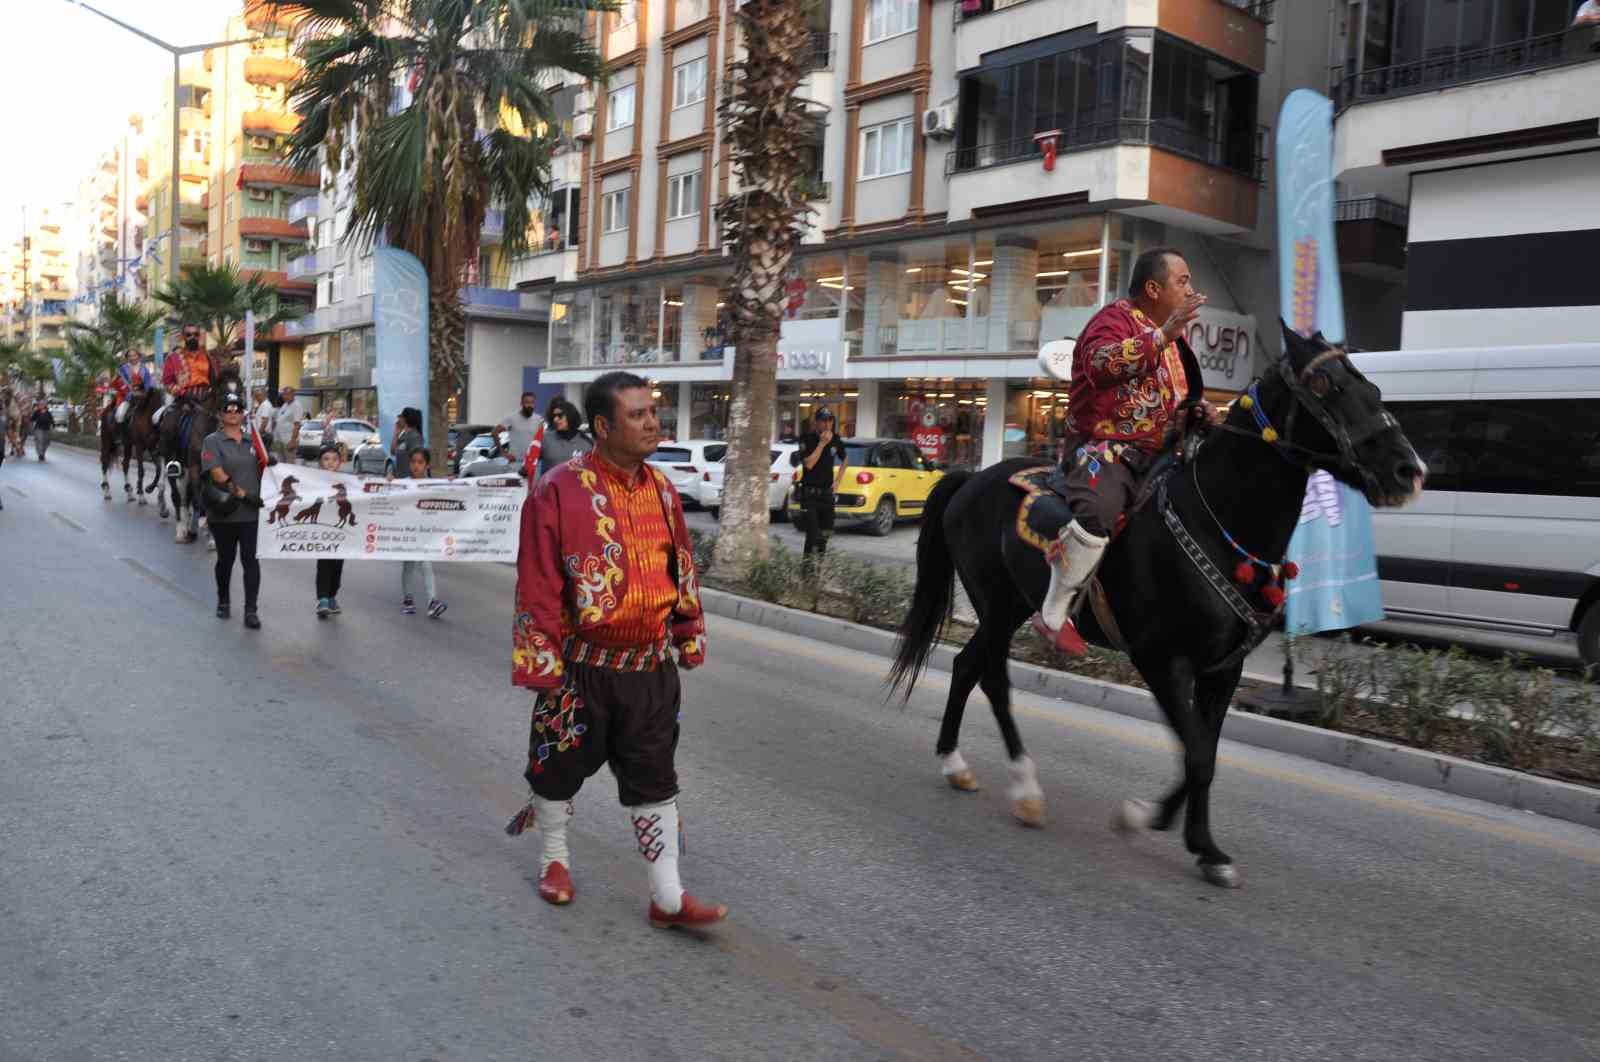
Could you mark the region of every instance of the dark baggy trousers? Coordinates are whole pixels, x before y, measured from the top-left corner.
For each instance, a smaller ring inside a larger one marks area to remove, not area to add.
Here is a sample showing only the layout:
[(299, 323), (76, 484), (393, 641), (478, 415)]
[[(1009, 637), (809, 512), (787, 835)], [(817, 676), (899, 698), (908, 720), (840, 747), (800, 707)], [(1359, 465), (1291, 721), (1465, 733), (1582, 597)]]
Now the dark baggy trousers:
[(336, 597), (341, 585), (344, 560), (340, 559), (319, 559), (316, 564), (316, 594), (319, 599)]
[(256, 611), (260, 581), (260, 567), (257, 558), (258, 521), (253, 519), (247, 522), (224, 522), (208, 523), (217, 547), (215, 571), (218, 603), (229, 602), (232, 569), (237, 555), (242, 566), (245, 598), (245, 611)]
[(835, 528), (835, 495), (830, 487), (801, 486), (800, 495), (805, 534), (803, 556), (825, 553), (829, 537)]
[(534, 706), (526, 777), (537, 797), (559, 801), (572, 799), (587, 778), (609, 763), (617, 780), (619, 802), (627, 807), (670, 800), (678, 793), (675, 762), (681, 692), (677, 667), (665, 660), (653, 671), (625, 672), (579, 663), (567, 663), (563, 688), (540, 697)]

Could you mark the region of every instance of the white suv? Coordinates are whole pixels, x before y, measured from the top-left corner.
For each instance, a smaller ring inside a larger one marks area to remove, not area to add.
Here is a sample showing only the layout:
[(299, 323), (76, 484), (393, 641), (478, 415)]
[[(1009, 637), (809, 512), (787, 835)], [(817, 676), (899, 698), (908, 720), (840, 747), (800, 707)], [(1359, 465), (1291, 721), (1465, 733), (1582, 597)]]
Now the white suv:
[[(772, 443), (768, 495), (768, 506), (773, 522), (781, 522), (786, 519), (789, 495), (793, 485), (794, 468), (791, 463), (791, 457), (798, 449), (798, 443)], [(719, 517), (725, 465), (721, 460), (707, 466), (697, 485), (699, 504), (712, 512), (713, 517)]]
[(727, 450), (727, 443), (719, 440), (687, 440), (663, 443), (647, 461), (664, 472), (676, 488), (686, 506), (698, 505), (698, 482), (707, 467), (722, 460)]

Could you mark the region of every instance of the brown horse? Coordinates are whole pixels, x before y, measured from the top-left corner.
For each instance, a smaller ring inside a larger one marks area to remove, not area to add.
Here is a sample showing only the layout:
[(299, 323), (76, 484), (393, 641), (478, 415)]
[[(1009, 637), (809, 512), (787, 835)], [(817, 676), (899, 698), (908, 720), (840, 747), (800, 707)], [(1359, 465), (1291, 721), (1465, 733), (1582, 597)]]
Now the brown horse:
[[(166, 516), (165, 496), (158, 491), (161, 473), (159, 461), (155, 460), (160, 439), (153, 422), (155, 413), (162, 406), (162, 393), (157, 389), (147, 389), (134, 397), (126, 419), (120, 426), (115, 423), (115, 402), (110, 403), (102, 413), (100, 434), (102, 475), (101, 488), (105, 500), (110, 500), (109, 470), (116, 456), (121, 455), (123, 484), (127, 502), (148, 505), (147, 492), (158, 492), (162, 519)], [(149, 484), (144, 481), (145, 460), (148, 455), (155, 462)], [(132, 483), (128, 482), (130, 461), (136, 465), (136, 480)]]

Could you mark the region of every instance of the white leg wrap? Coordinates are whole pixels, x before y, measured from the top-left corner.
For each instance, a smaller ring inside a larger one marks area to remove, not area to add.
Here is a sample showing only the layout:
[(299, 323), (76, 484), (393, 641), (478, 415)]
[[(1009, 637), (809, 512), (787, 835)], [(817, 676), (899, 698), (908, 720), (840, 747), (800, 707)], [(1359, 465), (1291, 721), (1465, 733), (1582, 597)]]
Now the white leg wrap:
[(957, 748), (941, 758), (941, 772), (947, 778), (971, 769)]
[(535, 822), (542, 838), (541, 876), (550, 863), (559, 861), (571, 871), (572, 867), (568, 846), (567, 833), (574, 810), (572, 801), (551, 800), (536, 796), (531, 799), (535, 807)]
[(1050, 583), (1046, 598), (1041, 608), (1041, 618), (1052, 631), (1058, 630), (1067, 622), (1078, 592), (1097, 566), (1109, 540), (1086, 531), (1074, 520), (1057, 534), (1061, 553), (1050, 565)]
[(657, 907), (664, 913), (673, 914), (681, 910), (683, 889), (679, 876), (679, 813), (675, 800), (660, 803), (644, 804), (625, 809), (641, 856), (646, 860), (651, 895)]
[(1044, 795), (1039, 783), (1035, 764), (1026, 754), (1012, 761), (1008, 766), (1010, 777), (1008, 796), (1013, 801), (1025, 799), (1041, 799)]

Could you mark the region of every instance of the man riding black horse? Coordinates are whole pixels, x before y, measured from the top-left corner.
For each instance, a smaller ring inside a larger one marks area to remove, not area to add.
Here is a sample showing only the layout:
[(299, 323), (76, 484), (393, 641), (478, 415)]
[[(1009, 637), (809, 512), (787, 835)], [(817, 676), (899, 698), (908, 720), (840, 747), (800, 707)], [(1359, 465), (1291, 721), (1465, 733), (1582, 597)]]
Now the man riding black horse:
[(1036, 630), (1063, 653), (1080, 657), (1087, 649), (1071, 618), (1076, 596), (1094, 571), (1136, 491), (1141, 471), (1179, 425), (1179, 409), (1189, 402), (1213, 419), (1216, 413), (1203, 400), (1200, 366), (1183, 335), (1207, 299), (1193, 290), (1190, 269), (1179, 251), (1158, 247), (1141, 254), (1134, 267), (1128, 297), (1104, 306), (1086, 325), (1073, 349), (1050, 343), (1038, 356), (1045, 374), (1071, 383), (1061, 473), (1051, 482), (1071, 510), (1066, 523), (1046, 505), (1038, 506), (1038, 518), (1058, 530), (1047, 552), (1052, 572), (1046, 599), (1033, 621)]

